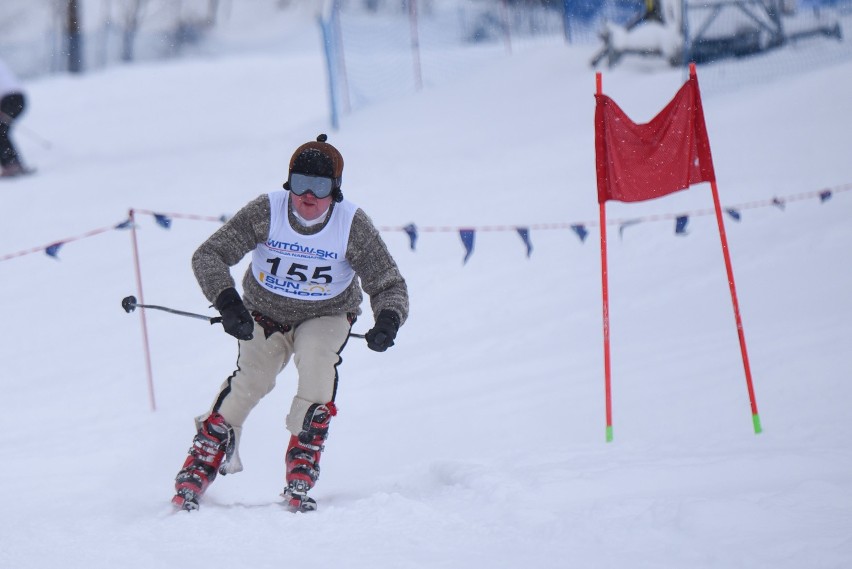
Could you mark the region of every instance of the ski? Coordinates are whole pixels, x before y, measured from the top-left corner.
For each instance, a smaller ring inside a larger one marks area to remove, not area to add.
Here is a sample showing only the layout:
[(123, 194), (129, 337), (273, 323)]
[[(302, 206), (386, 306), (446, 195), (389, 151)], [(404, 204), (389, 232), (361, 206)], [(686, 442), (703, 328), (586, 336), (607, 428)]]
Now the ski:
[(315, 500), (304, 494), (300, 494), (294, 493), (287, 489), (281, 495), (285, 500), (283, 504), (287, 510), (293, 513), (305, 513), (315, 511), (317, 508), (317, 504)]
[(174, 507), (179, 510), (190, 511), (199, 510), (199, 500), (200, 496), (195, 492), (188, 488), (181, 488), (172, 499), (171, 502)]
[(0, 174), (0, 179), (11, 179), (29, 175), (33, 174), (37, 171), (33, 168), (21, 167), (20, 168), (10, 169), (3, 170)]
[[(305, 513), (312, 512), (317, 510), (317, 504), (315, 500), (306, 496), (287, 495), (281, 494), (286, 499), (282, 502), (261, 504), (222, 504), (214, 503), (206, 504), (205, 508), (210, 507), (215, 508), (259, 508), (268, 507), (274, 505), (283, 506), (284, 509), (292, 513)], [(188, 489), (183, 489), (170, 500), (175, 512), (185, 511), (190, 512), (196, 511), (200, 509), (200, 496)]]

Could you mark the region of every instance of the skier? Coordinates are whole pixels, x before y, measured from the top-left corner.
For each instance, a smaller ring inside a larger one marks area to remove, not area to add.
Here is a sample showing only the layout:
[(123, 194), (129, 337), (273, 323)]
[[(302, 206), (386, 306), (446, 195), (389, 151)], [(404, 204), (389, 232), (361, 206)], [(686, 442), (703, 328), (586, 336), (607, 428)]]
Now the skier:
[(13, 124), (26, 108), (26, 101), (22, 85), (12, 71), (4, 61), (0, 58), (0, 168), (1, 166), (0, 177), (11, 177), (33, 172), (24, 166), (10, 137), (10, 130)]
[[(249, 202), (195, 251), (191, 264), (202, 291), (220, 313), (225, 331), (239, 340), (236, 368), (221, 386), (208, 413), (195, 418), (197, 433), (177, 478), (173, 505), (186, 510), (198, 509), (201, 496), (218, 474), (236, 473), (243, 469), (238, 452), (243, 422), (260, 399), (274, 388), (276, 377), (293, 356), (298, 374), (298, 386), (285, 421), (291, 435), (285, 458), (286, 483), (282, 496), (291, 511), (316, 510), (316, 501), (306, 495), (319, 477), (319, 463), (332, 417), (337, 414), (338, 366), (352, 326), (360, 312), (362, 290), (368, 294), (376, 324), (365, 335), (368, 347), (381, 353), (394, 344), (397, 331), (408, 315), (407, 285), (374, 225), (362, 210), (344, 198), (341, 189), (343, 158), (323, 133), (315, 140), (299, 146), (291, 157), (285, 190), (264, 194)], [(251, 251), (252, 261), (244, 276), (242, 298), (238, 292), (229, 270)]]

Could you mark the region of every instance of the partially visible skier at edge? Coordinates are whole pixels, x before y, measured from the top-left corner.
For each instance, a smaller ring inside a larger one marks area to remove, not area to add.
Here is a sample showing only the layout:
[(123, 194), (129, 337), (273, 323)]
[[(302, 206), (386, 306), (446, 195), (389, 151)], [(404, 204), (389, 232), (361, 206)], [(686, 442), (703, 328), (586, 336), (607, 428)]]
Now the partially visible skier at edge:
[[(217, 473), (235, 473), (243, 470), (238, 450), (243, 423), (258, 401), (274, 388), (276, 377), (293, 357), (298, 373), (298, 385), (285, 424), (291, 435), (285, 458), (286, 484), (281, 495), (290, 511), (315, 511), (317, 502), (307, 495), (318, 479), (320, 458), (332, 418), (338, 411), (335, 403), (341, 354), (360, 309), (363, 289), (369, 296), (375, 324), (365, 335), (368, 347), (381, 353), (393, 345), (398, 329), (407, 318), (409, 303), (407, 286), (377, 229), (363, 210), (343, 198), (341, 188), (343, 157), (323, 134), (297, 148), (291, 158), (284, 190), (262, 195), (247, 204), (197, 249), (192, 258), (192, 268), (204, 294), (221, 314), (224, 330), (239, 340), (236, 368), (221, 386), (209, 411), (195, 419), (197, 431), (188, 455), (176, 478), (176, 493), (171, 502), (179, 509), (194, 510)], [(243, 297), (238, 293), (230, 269), (251, 251), (253, 260), (243, 279)]]

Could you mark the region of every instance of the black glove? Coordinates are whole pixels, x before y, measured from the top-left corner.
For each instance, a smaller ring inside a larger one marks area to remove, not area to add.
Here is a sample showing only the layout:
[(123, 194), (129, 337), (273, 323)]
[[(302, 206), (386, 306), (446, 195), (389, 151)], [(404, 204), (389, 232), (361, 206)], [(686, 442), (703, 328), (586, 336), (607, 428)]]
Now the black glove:
[(240, 340), (251, 340), (253, 336), (253, 328), (254, 326), (252, 317), (246, 308), (235, 288), (231, 287), (222, 291), (217, 298), (214, 306), (221, 313), (223, 327), (226, 332)]
[(374, 327), (365, 334), (365, 338), (370, 349), (379, 352), (383, 352), (388, 348), (394, 345), (394, 341), (400, 325), (400, 318), (396, 313), (390, 310), (382, 310), (376, 319)]

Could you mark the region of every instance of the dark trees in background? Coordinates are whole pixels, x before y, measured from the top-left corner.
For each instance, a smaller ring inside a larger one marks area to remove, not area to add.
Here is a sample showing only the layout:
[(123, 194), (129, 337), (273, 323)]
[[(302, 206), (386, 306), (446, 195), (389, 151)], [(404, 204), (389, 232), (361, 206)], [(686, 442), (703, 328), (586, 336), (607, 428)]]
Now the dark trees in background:
[(67, 0), (66, 36), (67, 42), (68, 71), (74, 73), (81, 73), (83, 70), (83, 56), (82, 35), (80, 23), (78, 0)]

